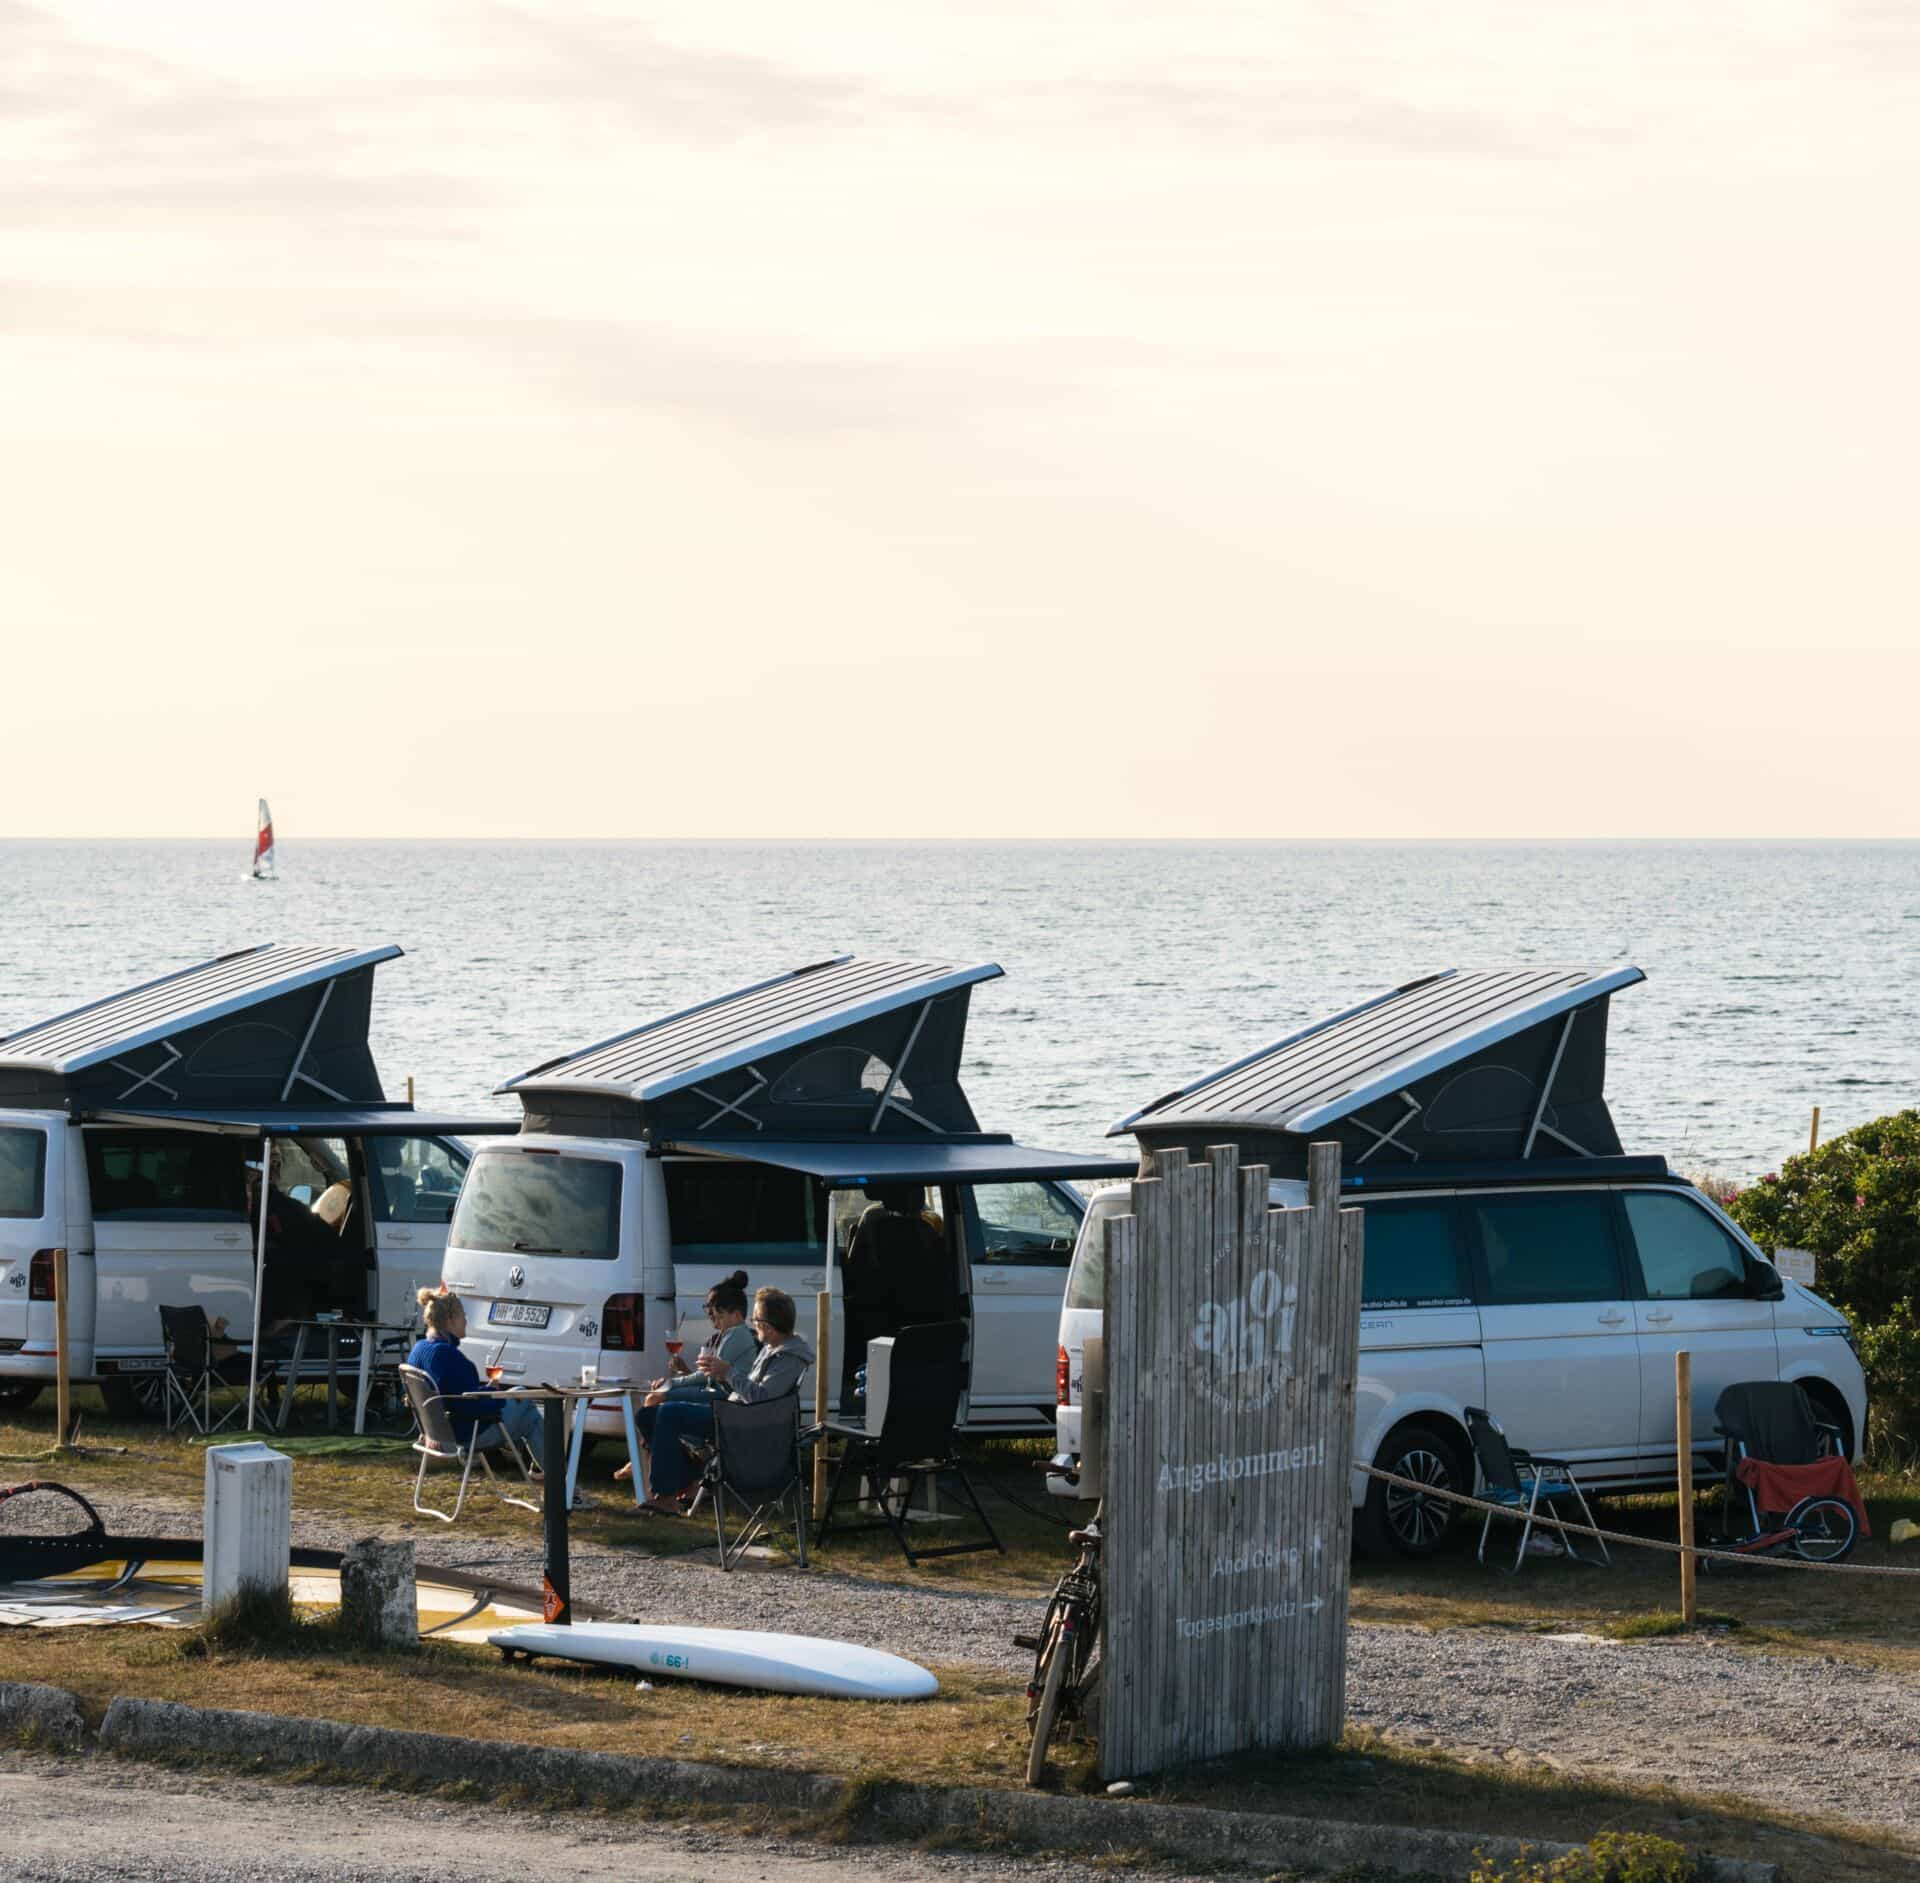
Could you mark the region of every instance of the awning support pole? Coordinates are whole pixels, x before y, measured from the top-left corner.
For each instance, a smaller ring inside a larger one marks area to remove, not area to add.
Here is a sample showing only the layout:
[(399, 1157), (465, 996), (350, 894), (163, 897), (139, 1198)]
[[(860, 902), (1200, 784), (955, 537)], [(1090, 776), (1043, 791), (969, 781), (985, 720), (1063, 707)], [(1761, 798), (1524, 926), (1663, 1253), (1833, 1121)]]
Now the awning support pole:
[[(816, 1300), (815, 1420), (823, 1426), (831, 1413), (830, 1379), (832, 1336), (831, 1313), (837, 1238), (837, 1192), (829, 1187), (827, 1197), (825, 1262), (823, 1266), (823, 1287)], [(814, 1444), (812, 1492), (814, 1522), (824, 1522), (828, 1489), (828, 1444), (823, 1434)]]
[[(253, 1297), (252, 1339), (250, 1345), (247, 1431), (255, 1430), (259, 1369), (259, 1352), (261, 1336), (265, 1246), (268, 1218), (273, 1138), (269, 1135), (263, 1137)], [(293, 1385), (290, 1379), (285, 1389), (290, 1393)]]

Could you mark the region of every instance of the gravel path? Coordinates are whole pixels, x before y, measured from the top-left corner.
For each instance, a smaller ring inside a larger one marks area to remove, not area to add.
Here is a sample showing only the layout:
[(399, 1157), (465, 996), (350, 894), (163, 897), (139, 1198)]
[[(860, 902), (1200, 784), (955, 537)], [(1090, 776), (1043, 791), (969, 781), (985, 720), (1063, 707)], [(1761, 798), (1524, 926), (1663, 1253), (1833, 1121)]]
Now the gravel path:
[[(1766, 1654), (1711, 1640), (1612, 1641), (1472, 1630), (1363, 1626), (1349, 1636), (1350, 1719), (1411, 1745), (1448, 1748), (1474, 1758), (1720, 1793), (1920, 1834), (1920, 1682), (1825, 1657)], [(814, 1567), (803, 1577), (782, 1564), (723, 1576), (710, 1559), (658, 1558), (581, 1543), (573, 1550), (574, 1594), (626, 1617), (708, 1624), (731, 1615), (759, 1627), (837, 1636), (935, 1663), (973, 1662), (1014, 1673), (1031, 1664), (1010, 1638), (1036, 1622), (1042, 1602), (853, 1578)], [(539, 1580), (538, 1545), (495, 1544), (437, 1529), (417, 1539), (420, 1559), (528, 1585)], [(198, 1507), (115, 1499), (101, 1505), (116, 1529), (198, 1532)], [(298, 1541), (341, 1548), (355, 1539), (351, 1528), (300, 1520)]]
[[(0, 1874), (21, 1883), (413, 1883), (604, 1883), (610, 1876), (641, 1883), (810, 1883), (833, 1877), (887, 1883), (933, 1878), (955, 1883), (1102, 1883), (1112, 1872), (1030, 1855), (941, 1854), (893, 1848), (784, 1843), (725, 1830), (597, 1820), (582, 1812), (545, 1820), (520, 1812), (379, 1794), (357, 1787), (279, 1786), (229, 1775), (206, 1779), (139, 1766), (0, 1752)], [(1180, 1872), (1154, 1871), (1159, 1883), (1185, 1883)]]

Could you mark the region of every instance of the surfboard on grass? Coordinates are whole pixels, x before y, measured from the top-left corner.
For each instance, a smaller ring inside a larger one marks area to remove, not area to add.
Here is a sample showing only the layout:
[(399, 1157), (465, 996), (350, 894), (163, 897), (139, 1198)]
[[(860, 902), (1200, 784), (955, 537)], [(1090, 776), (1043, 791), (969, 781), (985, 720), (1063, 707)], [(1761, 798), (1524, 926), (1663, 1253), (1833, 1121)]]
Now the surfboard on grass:
[(568, 1626), (532, 1625), (491, 1633), (490, 1642), (510, 1655), (545, 1656), (630, 1668), (650, 1677), (685, 1679), (819, 1697), (909, 1700), (930, 1697), (939, 1690), (935, 1676), (915, 1663), (882, 1651), (823, 1638), (780, 1633), (660, 1625), (588, 1622)]

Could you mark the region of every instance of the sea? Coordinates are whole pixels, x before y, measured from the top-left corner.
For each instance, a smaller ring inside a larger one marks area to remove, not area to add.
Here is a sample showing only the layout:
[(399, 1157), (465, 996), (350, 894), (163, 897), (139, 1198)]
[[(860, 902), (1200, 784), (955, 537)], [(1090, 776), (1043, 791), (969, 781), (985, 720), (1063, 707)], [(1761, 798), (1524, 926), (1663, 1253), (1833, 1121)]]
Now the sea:
[(975, 988), (964, 1081), (982, 1125), (1054, 1150), (1131, 1153), (1107, 1128), (1154, 1097), (1372, 995), (1447, 966), (1635, 963), (1649, 978), (1613, 1000), (1608, 1095), (1626, 1147), (1744, 1183), (1806, 1146), (1816, 1104), (1824, 1137), (1920, 1099), (1920, 843), (660, 843), (300, 841), (283, 837), (278, 881), (247, 881), (248, 841), (0, 842), (0, 1035), (209, 956), (265, 941), (401, 945), (406, 956), (377, 970), (373, 1046), (388, 1092), (441, 1111), (512, 1114), (494, 1088), (529, 1067), (730, 989), (845, 952), (1003, 966), (1006, 978)]

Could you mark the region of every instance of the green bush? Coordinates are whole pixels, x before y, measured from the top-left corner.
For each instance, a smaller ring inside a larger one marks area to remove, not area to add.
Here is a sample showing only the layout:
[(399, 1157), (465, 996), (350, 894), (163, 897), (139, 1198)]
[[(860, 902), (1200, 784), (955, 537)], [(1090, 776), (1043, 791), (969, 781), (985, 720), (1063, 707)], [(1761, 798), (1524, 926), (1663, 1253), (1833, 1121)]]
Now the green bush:
[(1909, 1447), (1920, 1442), (1920, 1319), (1916, 1319), (1914, 1296), (1920, 1277), (1920, 1110), (1905, 1110), (1863, 1125), (1793, 1159), (1732, 1199), (1728, 1211), (1763, 1249), (1806, 1248), (1818, 1257), (1818, 1291), (1851, 1319), (1873, 1397), (1878, 1437)]
[(1692, 1883), (1699, 1874), (1698, 1865), (1682, 1845), (1649, 1833), (1607, 1833), (1595, 1837), (1589, 1844), (1550, 1861), (1535, 1860), (1525, 1850), (1515, 1862), (1501, 1863), (1477, 1853), (1470, 1883)]

